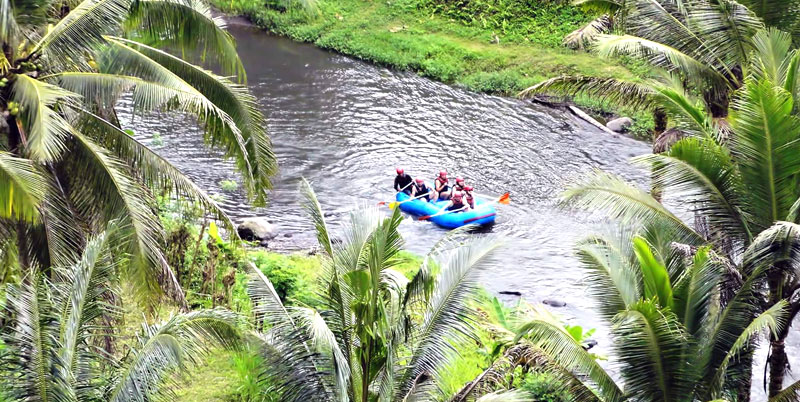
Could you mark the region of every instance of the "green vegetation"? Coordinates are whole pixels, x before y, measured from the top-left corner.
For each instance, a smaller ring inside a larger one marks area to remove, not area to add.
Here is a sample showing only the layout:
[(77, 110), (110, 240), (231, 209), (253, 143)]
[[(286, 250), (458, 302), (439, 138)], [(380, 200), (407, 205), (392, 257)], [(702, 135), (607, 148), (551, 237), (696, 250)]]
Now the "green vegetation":
[[(24, 0), (0, 6), (0, 41), (6, 50), (0, 60), (0, 113), (4, 119), (0, 144), (0, 245), (4, 278), (20, 278), (75, 263), (88, 239), (102, 231), (110, 222), (118, 221), (115, 241), (119, 242), (119, 252), (130, 256), (120, 274), (127, 277), (141, 299), (156, 302), (163, 293), (185, 306), (186, 300), (170, 268), (164, 264), (163, 233), (156, 211), (156, 195), (193, 200), (230, 229), (234, 226), (212, 200), (178, 169), (121, 129), (113, 108), (123, 93), (131, 94), (133, 112), (140, 115), (150, 111), (187, 113), (197, 118), (208, 142), (222, 148), (238, 165), (248, 193), (256, 203), (264, 203), (275, 163), (262, 114), (248, 91), (226, 77), (242, 77), (243, 69), (232, 38), (201, 2), (155, 1), (75, 1), (68, 5), (44, 0)], [(214, 64), (226, 78), (191, 62)]]
[(238, 190), (239, 188), (239, 184), (237, 181), (233, 180), (222, 180), (220, 183), (221, 189), (226, 192), (233, 192)]

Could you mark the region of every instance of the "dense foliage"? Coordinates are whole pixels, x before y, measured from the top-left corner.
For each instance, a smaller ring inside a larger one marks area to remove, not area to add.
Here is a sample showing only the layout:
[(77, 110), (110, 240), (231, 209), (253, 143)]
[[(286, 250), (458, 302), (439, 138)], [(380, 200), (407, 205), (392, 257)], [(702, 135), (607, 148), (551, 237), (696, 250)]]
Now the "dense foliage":
[(261, 112), (245, 87), (190, 62), (206, 60), (217, 64), (224, 74), (245, 77), (232, 38), (203, 2), (186, 1), (86, 0), (68, 3), (41, 1), (3, 2), (0, 6), (0, 41), (4, 50), (0, 58), (0, 110), (3, 115), (0, 126), (0, 245), (5, 277), (19, 279), (34, 272), (34, 265), (46, 273), (53, 267), (74, 264), (88, 238), (102, 231), (110, 220), (118, 220), (125, 248), (132, 257), (121, 272), (132, 278), (139, 291), (151, 295), (163, 290), (183, 304), (184, 296), (163, 256), (164, 238), (156, 211), (155, 195), (194, 199), (230, 229), (232, 225), (214, 201), (171, 164), (119, 128), (114, 107), (122, 95), (132, 98), (133, 112), (170, 111), (191, 114), (199, 120), (208, 143), (221, 147), (236, 161), (250, 195), (256, 203), (263, 203), (276, 164)]

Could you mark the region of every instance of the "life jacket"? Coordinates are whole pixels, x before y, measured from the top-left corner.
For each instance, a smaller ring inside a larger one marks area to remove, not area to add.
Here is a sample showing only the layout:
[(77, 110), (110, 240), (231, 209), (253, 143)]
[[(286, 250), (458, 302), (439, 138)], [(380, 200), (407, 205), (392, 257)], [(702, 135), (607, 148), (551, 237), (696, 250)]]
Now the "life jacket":
[(466, 201), (470, 206), (470, 207), (474, 209), (474, 198), (471, 193), (471, 192), (464, 191), (463, 193)]
[(447, 209), (450, 210), (457, 210), (465, 207), (465, 205), (463, 202), (463, 198), (462, 201), (457, 201), (453, 199), (451, 201), (453, 205), (452, 205)]
[(445, 192), (449, 190), (449, 186), (448, 184), (449, 180), (447, 179), (442, 179), (441, 176), (440, 176), (435, 179), (435, 186), (437, 183), (441, 183), (443, 185), (440, 191), (440, 193), (443, 192)]
[(417, 197), (418, 196), (429, 192), (429, 190), (425, 184), (424, 183), (420, 185), (416, 183), (414, 183), (414, 186)]
[(453, 189), (456, 191), (461, 191), (463, 192), (465, 185), (459, 184), (457, 183), (453, 185)]

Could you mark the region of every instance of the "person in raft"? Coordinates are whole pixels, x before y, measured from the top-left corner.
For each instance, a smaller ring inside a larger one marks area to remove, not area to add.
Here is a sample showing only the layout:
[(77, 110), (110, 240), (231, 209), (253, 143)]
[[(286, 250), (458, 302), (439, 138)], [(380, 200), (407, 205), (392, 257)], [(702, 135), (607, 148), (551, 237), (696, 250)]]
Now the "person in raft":
[(441, 170), (439, 175), (434, 181), (435, 194), (437, 200), (449, 200), (450, 198), (449, 187), (447, 175), (447, 171)]
[(452, 187), (451, 192), (451, 196), (457, 192), (463, 192), (465, 187), (465, 181), (462, 177), (458, 177), (455, 179), (455, 183)]
[(467, 204), (469, 205), (470, 209), (475, 209), (475, 207), (474, 198), (472, 193), (473, 191), (473, 187), (471, 186), (464, 186), (463, 191), (464, 198)]
[(397, 175), (394, 181), (394, 189), (398, 192), (403, 192), (409, 195), (413, 194), (412, 193), (411, 185), (413, 182), (412, 177), (409, 175), (404, 173), (404, 169), (398, 167), (396, 170)]
[(430, 203), (432, 192), (427, 186), (422, 178), (415, 179), (415, 184), (411, 187), (412, 191), (411, 195), (413, 198), (420, 196)]
[(458, 192), (454, 192), (449, 203), (445, 208), (448, 211), (463, 211), (469, 208), (464, 202), (462, 193)]

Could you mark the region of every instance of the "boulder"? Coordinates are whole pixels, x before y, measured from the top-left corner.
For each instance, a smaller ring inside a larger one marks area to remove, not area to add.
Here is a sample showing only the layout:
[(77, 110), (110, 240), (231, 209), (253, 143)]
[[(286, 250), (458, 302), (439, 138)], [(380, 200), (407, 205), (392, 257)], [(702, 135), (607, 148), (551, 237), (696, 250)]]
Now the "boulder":
[(633, 122), (631, 118), (625, 117), (619, 117), (621, 118), (614, 119), (606, 123), (606, 127), (615, 132), (620, 133), (627, 131), (628, 128), (632, 126)]
[(249, 241), (260, 241), (271, 240), (277, 236), (277, 230), (276, 226), (269, 222), (268, 218), (262, 217), (251, 217), (243, 220), (237, 227), (237, 232), (242, 239)]
[(552, 307), (556, 307), (557, 308), (566, 306), (566, 302), (561, 301), (559, 300), (549, 299), (545, 299), (541, 302)]

